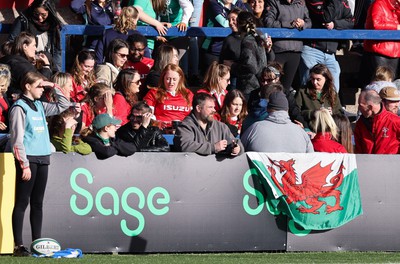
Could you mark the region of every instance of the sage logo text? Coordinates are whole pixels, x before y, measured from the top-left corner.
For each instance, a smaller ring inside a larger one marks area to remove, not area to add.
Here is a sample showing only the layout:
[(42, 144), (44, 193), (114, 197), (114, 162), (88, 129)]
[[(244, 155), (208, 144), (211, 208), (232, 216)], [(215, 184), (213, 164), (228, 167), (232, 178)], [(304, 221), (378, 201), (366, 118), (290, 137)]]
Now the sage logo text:
[[(157, 216), (165, 215), (169, 210), (168, 205), (170, 201), (170, 196), (166, 189), (160, 187), (156, 187), (150, 190), (146, 197), (144, 193), (137, 187), (129, 187), (125, 189), (120, 197), (116, 190), (111, 187), (103, 187), (94, 195), (89, 191), (78, 185), (76, 181), (78, 177), (84, 176), (89, 184), (93, 184), (93, 177), (89, 170), (82, 168), (77, 168), (72, 173), (70, 179), (71, 188), (78, 194), (72, 194), (70, 201), (70, 207), (75, 214), (82, 216), (89, 214), (94, 207), (96, 208), (99, 213), (105, 216), (108, 216), (112, 214), (116, 216), (120, 214), (120, 208), (129, 215), (135, 218), (138, 223), (136, 228), (130, 228), (128, 224), (128, 219), (122, 219), (120, 223), (120, 227), (124, 234), (128, 236), (137, 236), (142, 232), (145, 226), (145, 219), (140, 210), (144, 208), (146, 204), (151, 213)], [(107, 194), (113, 198), (113, 204), (112, 208), (105, 208), (102, 204), (102, 197)], [(77, 201), (79, 199), (86, 199), (86, 206), (82, 208), (78, 208)], [(133, 195), (137, 195), (137, 208), (132, 208)], [(154, 202), (155, 196), (159, 197)], [(156, 208), (155, 205), (159, 205)]]

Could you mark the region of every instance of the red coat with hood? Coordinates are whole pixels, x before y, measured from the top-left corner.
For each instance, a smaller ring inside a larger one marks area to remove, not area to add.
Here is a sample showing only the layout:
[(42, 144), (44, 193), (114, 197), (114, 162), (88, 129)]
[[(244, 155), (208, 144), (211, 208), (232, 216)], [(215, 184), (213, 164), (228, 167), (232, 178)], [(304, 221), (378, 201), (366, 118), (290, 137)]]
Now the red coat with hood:
[[(368, 13), (365, 26), (366, 29), (387, 30), (397, 30), (397, 27), (400, 23), (400, 5), (396, 4), (397, 0), (375, 0), (368, 9)], [(364, 51), (375, 53), (393, 58), (400, 58), (400, 41), (386, 41), (368, 40), (364, 40)]]

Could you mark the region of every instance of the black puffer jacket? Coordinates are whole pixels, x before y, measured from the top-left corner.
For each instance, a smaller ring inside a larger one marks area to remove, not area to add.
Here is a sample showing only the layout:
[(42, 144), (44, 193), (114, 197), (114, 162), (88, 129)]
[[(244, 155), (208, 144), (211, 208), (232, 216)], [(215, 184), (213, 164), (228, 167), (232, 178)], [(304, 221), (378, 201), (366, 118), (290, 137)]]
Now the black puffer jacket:
[(261, 74), (262, 70), (267, 64), (267, 60), (266, 51), (264, 47), (258, 44), (254, 36), (247, 34), (243, 39), (241, 43), (241, 49), (240, 56), (239, 60), (232, 64), (231, 71), (233, 76), (237, 76), (237, 82), (236, 87), (243, 92), (246, 97), (254, 90), (258, 89), (260, 87), (259, 80), (259, 75)]
[[(325, 28), (324, 23), (334, 22), (334, 29), (350, 29), (354, 27), (354, 18), (352, 14), (347, 0), (327, 0), (323, 1), (319, 0), (306, 0), (307, 5), (312, 23), (312, 28)], [(310, 41), (303, 44), (313, 47), (326, 53), (332, 54), (336, 52), (339, 42), (337, 41)]]
[(138, 151), (143, 152), (165, 152), (170, 151), (169, 145), (165, 138), (163, 137), (162, 132), (158, 127), (150, 126), (146, 128), (142, 126), (137, 130), (133, 129), (131, 124), (129, 122), (118, 129), (116, 133), (117, 137), (125, 141), (129, 142), (133, 142), (138, 150)]

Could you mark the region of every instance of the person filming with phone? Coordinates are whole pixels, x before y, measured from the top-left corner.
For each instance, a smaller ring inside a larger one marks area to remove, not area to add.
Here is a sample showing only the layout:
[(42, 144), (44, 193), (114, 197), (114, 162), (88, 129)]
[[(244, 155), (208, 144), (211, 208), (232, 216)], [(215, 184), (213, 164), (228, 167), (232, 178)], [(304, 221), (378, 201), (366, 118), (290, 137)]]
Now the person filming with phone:
[(177, 151), (186, 152), (194, 152), (201, 155), (221, 154), (231, 156), (237, 156), (243, 153), (244, 149), (242, 143), (232, 135), (227, 125), (214, 119), (215, 109), (215, 103), (213, 98), (211, 95), (204, 93), (199, 93), (194, 96), (192, 104), (193, 108), (192, 112), (187, 116), (177, 128), (174, 139), (174, 146)]

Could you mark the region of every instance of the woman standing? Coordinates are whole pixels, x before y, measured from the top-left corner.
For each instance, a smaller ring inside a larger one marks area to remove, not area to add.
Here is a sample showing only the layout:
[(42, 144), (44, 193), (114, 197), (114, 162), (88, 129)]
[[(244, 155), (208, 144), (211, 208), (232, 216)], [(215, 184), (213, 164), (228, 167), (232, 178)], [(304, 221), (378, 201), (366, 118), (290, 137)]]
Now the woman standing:
[[(112, 3), (112, 1), (102, 0), (72, 0), (70, 5), (72, 10), (78, 14), (82, 15), (86, 25), (102, 25), (104, 26), (113, 24), (114, 17), (114, 13)], [(95, 49), (99, 38), (95, 36), (88, 36), (86, 40), (86, 47), (90, 49)]]
[(116, 92), (113, 98), (114, 109), (114, 113), (116, 118), (122, 121), (121, 126), (129, 122), (128, 117), (130, 114), (132, 106), (138, 101), (137, 96), (141, 83), (139, 74), (137, 70), (131, 68), (127, 68), (122, 70), (118, 75), (114, 84), (114, 88)]
[(11, 28), (9, 38), (10, 41), (15, 41), (18, 35), (22, 32), (26, 32), (30, 33), (34, 36), (37, 43), (37, 51), (43, 52), (51, 56), (54, 70), (59, 72), (61, 69), (61, 57), (60, 36), (60, 32), (62, 25), (61, 21), (58, 19), (56, 9), (53, 1), (49, 0), (34, 0), (28, 8), (20, 14), (20, 16), (16, 18)]
[(231, 65), (231, 71), (233, 75), (237, 76), (237, 88), (242, 91), (246, 98), (248, 98), (251, 92), (259, 88), (260, 87), (259, 78), (263, 68), (267, 63), (267, 59), (266, 52), (270, 50), (272, 43), (269, 43), (268, 40), (262, 38), (256, 30), (256, 21), (254, 16), (249, 12), (245, 11), (239, 13), (237, 22), (239, 31), (243, 38), (241, 45), (240, 58)]
[(258, 26), (261, 27), (267, 27), (266, 24), (266, 16), (269, 11), (268, 9), (268, 12), (264, 0), (248, 0), (247, 3), (249, 4), (254, 15), (258, 20)]
[[(16, 171), (16, 180), (15, 203), (12, 218), (14, 241), (15, 245), (14, 256), (29, 256), (30, 254), (23, 244), (22, 236), (24, 213), (29, 203), (30, 205), (30, 218), (32, 234), (32, 241), (42, 237), (41, 233), (43, 212), (42, 211), (44, 194), (46, 186), (51, 152), (48, 128), (47, 127), (46, 116), (57, 115), (67, 109), (70, 105), (68, 92), (60, 90), (54, 83), (46, 81), (44, 77), (38, 73), (34, 72), (28, 72), (22, 80), (21, 87), (23, 94), (20, 99), (16, 101), (10, 111), (10, 120), (11, 144), (15, 159)], [(44, 88), (49, 86), (55, 89), (58, 103), (46, 103), (38, 100), (42, 95)]]
[(332, 74), (326, 66), (322, 64), (316, 64), (310, 71), (310, 78), (305, 87), (299, 90), (295, 97), (296, 98), (296, 102), (299, 107), (304, 120), (308, 123), (310, 122), (313, 116), (315, 111), (325, 107), (332, 114), (337, 114), (342, 113), (342, 107), (337, 93), (334, 84)]
[[(304, 0), (286, 0), (282, 1), (278, 0), (267, 0), (268, 10), (266, 20), (266, 27), (275, 28), (284, 28), (301, 30), (311, 28), (311, 20), (309, 17), (309, 13)], [(275, 55), (275, 60), (283, 66), (283, 70), (286, 74), (281, 77), (281, 82), (285, 89), (285, 93), (290, 90), (300, 62), (301, 54), (303, 47), (303, 40), (278, 40), (274, 42), (273, 48)]]
[(184, 74), (181, 68), (174, 64), (168, 64), (161, 74), (161, 78), (160, 87), (156, 89), (151, 89), (144, 98), (144, 101), (151, 107), (156, 118), (160, 123), (161, 128), (172, 127), (172, 121), (181, 121), (189, 114), (191, 110), (193, 94), (185, 85), (185, 79)]

